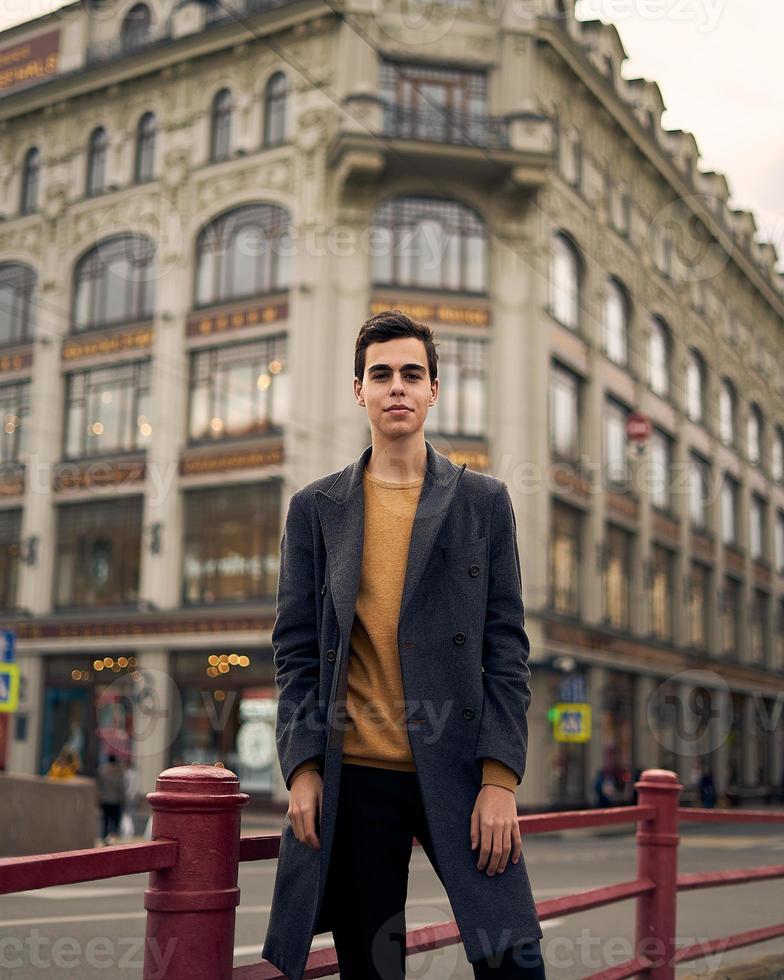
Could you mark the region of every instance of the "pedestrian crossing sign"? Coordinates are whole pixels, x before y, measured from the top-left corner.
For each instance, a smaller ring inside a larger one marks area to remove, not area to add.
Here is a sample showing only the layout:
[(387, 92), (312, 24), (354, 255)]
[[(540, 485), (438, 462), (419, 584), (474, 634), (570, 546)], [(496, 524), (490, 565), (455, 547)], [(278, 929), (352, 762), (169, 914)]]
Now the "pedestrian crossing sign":
[(555, 740), (559, 742), (585, 742), (590, 740), (591, 734), (591, 707), (590, 703), (565, 702), (554, 705), (548, 713), (553, 725), (553, 732)]
[(0, 713), (9, 713), (14, 712), (18, 709), (19, 695), (19, 665), (11, 663), (0, 663)]

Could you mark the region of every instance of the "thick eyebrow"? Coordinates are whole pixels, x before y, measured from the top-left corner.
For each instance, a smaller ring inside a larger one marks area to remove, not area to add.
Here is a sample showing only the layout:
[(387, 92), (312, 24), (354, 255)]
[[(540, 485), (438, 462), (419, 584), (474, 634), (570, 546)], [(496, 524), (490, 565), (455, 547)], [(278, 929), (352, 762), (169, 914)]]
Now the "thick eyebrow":
[[(424, 371), (425, 369), (424, 365), (413, 363), (402, 365), (401, 371), (416, 370)], [(384, 364), (373, 364), (368, 370), (369, 374), (380, 370), (391, 370), (390, 365)]]

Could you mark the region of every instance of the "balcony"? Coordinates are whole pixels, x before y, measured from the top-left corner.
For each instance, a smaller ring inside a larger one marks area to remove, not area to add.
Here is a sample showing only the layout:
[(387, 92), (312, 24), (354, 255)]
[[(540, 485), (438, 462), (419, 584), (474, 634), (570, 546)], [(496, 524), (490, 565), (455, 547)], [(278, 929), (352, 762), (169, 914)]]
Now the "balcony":
[(444, 175), (492, 184), (505, 183), (509, 189), (535, 189), (544, 182), (553, 154), (552, 126), (549, 117), (527, 111), (499, 116), (455, 111), (431, 105), (413, 108), (386, 103), (373, 93), (357, 93), (344, 99), (340, 130), (330, 146), (330, 163), (337, 171), (342, 183), (413, 174), (443, 179)]

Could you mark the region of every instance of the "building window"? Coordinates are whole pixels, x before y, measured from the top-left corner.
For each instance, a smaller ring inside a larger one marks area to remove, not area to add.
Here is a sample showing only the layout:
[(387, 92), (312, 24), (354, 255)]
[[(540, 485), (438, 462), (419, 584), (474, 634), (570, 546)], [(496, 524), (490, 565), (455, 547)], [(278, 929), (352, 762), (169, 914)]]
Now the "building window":
[(722, 605), (722, 647), (724, 656), (737, 657), (741, 644), (741, 583), (733, 577), (726, 577)]
[(135, 180), (139, 183), (152, 180), (154, 176), (155, 144), (156, 134), (156, 122), (154, 112), (145, 112), (140, 119), (137, 129), (135, 168)]
[(727, 378), (722, 380), (719, 395), (719, 432), (722, 442), (728, 446), (733, 446), (735, 442), (736, 418), (736, 398), (734, 386)]
[(17, 585), (17, 579), (19, 564), (21, 525), (22, 512), (20, 508), (12, 510), (0, 510), (0, 609), (7, 612), (16, 607)]
[(40, 178), (40, 151), (32, 146), (25, 155), (22, 172), (22, 186), (20, 210), (22, 214), (29, 214), (35, 212), (38, 207), (39, 184)]
[(290, 237), (288, 212), (279, 206), (267, 204), (253, 204), (233, 210), (211, 221), (200, 233), (197, 246), (196, 305), (202, 307), (288, 288)]
[(765, 520), (766, 502), (755, 494), (751, 494), (749, 514), (750, 526), (749, 546), (752, 559), (761, 560), (765, 558), (765, 535), (766, 531)]
[(106, 162), (108, 142), (106, 131), (103, 127), (97, 127), (90, 135), (88, 146), (87, 175), (86, 194), (92, 196), (102, 193), (105, 189), (106, 173)]
[(578, 463), (580, 454), (580, 433), (579, 429), (580, 407), (580, 379), (566, 368), (554, 363), (551, 368), (550, 391), (550, 415), (549, 426), (551, 451), (554, 457), (560, 460)]
[(768, 657), (768, 634), (767, 623), (769, 599), (767, 593), (755, 588), (752, 593), (750, 616), (750, 653), (752, 662), (759, 664), (766, 664)]
[(375, 212), (372, 231), (372, 277), (374, 285), (422, 288), (444, 291), (486, 293), (488, 277), (488, 258), (487, 235), (484, 221), (480, 214), (462, 203), (446, 199), (406, 196), (398, 196), (383, 201)]
[(123, 22), (121, 30), (121, 45), (124, 53), (130, 53), (137, 50), (148, 42), (151, 26), (151, 16), (149, 8), (143, 3), (137, 3), (130, 9)]
[(232, 99), (230, 91), (224, 88), (217, 93), (213, 100), (211, 112), (211, 140), (210, 157), (212, 163), (227, 159), (230, 153), (231, 145), (231, 133)]
[(580, 316), (579, 312), (580, 298), (580, 260), (576, 248), (568, 238), (561, 233), (557, 233), (553, 240), (551, 263), (550, 294), (550, 311), (555, 318), (566, 327), (575, 330), (579, 329)]
[(628, 491), (630, 475), (627, 454), (626, 423), (628, 409), (614, 399), (608, 398), (605, 404), (604, 435), (605, 469), (605, 478), (609, 487)]
[(665, 397), (669, 394), (670, 384), (670, 342), (668, 329), (658, 317), (653, 317), (650, 322), (650, 331), (648, 356), (649, 370), (649, 383), (652, 390), (661, 397)]
[(383, 105), (383, 134), (406, 139), (419, 139), (460, 144), (488, 145), (490, 141), (490, 122), (487, 112), (487, 72), (416, 63), (396, 63), (384, 59), (379, 66), (380, 97)]
[(725, 475), (721, 492), (721, 526), (723, 543), (732, 546), (738, 546), (738, 520), (739, 489), (737, 481), (729, 475)]
[(58, 608), (128, 606), (138, 602), (138, 594), (143, 500), (141, 495), (131, 497), (86, 503), (58, 505), (55, 603)]
[(607, 525), (606, 560), (604, 564), (604, 616), (609, 625), (621, 629), (629, 628), (629, 584), (631, 569), (631, 537), (628, 532), (614, 525)]
[(777, 511), (774, 537), (775, 537), (775, 555), (776, 569), (779, 573), (784, 572), (784, 511)]
[(752, 404), (749, 409), (749, 413), (747, 419), (747, 449), (749, 462), (754, 466), (759, 466), (761, 461), (762, 419), (762, 415), (759, 408), (756, 404)]
[(35, 312), (34, 295), (36, 284), (36, 275), (34, 269), (27, 265), (12, 263), (0, 263), (0, 346), (26, 342), (33, 338), (35, 324)]
[(275, 596), (279, 558), (281, 481), (272, 481), (228, 487), (189, 491), (185, 495), (185, 535), (183, 577), (183, 600), (186, 605), (271, 599)]
[(693, 647), (703, 649), (707, 647), (708, 624), (708, 590), (710, 570), (707, 566), (693, 561), (690, 572), (689, 605), (690, 642)]
[(620, 365), (626, 365), (628, 356), (629, 300), (625, 290), (617, 280), (611, 278), (608, 282), (605, 300), (604, 339), (605, 353), (609, 359)]
[(435, 404), (429, 409), (426, 421), (426, 429), (433, 433), (458, 436), (481, 437), (487, 434), (487, 343), (484, 339), (447, 336), (440, 340), (438, 365), (439, 393)]
[(674, 556), (670, 550), (654, 545), (652, 549), (650, 586), (651, 600), (651, 630), (654, 637), (661, 640), (667, 640), (672, 638), (672, 613)]
[(649, 482), (650, 498), (652, 505), (662, 510), (671, 510), (672, 439), (660, 430), (654, 428), (649, 443), (650, 477)]
[(692, 452), (689, 463), (689, 510), (691, 523), (693, 528), (700, 531), (706, 531), (708, 523), (709, 477), (709, 463)]
[(155, 246), (150, 239), (132, 235), (121, 235), (103, 241), (80, 259), (75, 272), (75, 299), (73, 321), (73, 332), (149, 319), (153, 316), (155, 296)]
[(105, 454), (137, 451), (145, 448), (151, 437), (150, 404), (149, 361), (139, 361), (103, 368), (95, 368), (67, 375), (65, 443), (64, 454), (66, 458), (83, 458)]
[(287, 80), (285, 74), (277, 71), (269, 80), (265, 88), (263, 144), (267, 149), (280, 145), (285, 141), (286, 133)]
[(686, 371), (686, 414), (694, 422), (704, 422), (704, 362), (700, 354), (695, 350), (689, 350)]
[(0, 463), (15, 463), (23, 461), (28, 450), (30, 421), (30, 381), (24, 381), (0, 386), (0, 415), (3, 427), (0, 437)]
[(213, 440), (257, 434), (280, 429), (289, 418), (289, 395), (290, 381), (287, 369), (286, 336), (282, 334), (247, 344), (235, 344), (196, 351), (191, 354), (189, 433), (191, 441)]
[(784, 599), (780, 599), (777, 604), (777, 610), (776, 614), (777, 618), (775, 634), (776, 638), (776, 668), (781, 671), (784, 670)]
[(575, 128), (562, 129), (558, 128), (558, 146), (560, 167), (561, 173), (568, 184), (578, 190), (582, 187), (583, 169), (583, 159), (582, 144), (579, 131)]
[(773, 480), (779, 484), (784, 482), (784, 430), (777, 426), (772, 443), (772, 449), (771, 468)]
[(579, 615), (579, 577), (581, 513), (576, 509), (554, 500), (552, 504), (552, 518), (550, 550), (550, 603), (553, 610), (564, 615), (573, 616)]

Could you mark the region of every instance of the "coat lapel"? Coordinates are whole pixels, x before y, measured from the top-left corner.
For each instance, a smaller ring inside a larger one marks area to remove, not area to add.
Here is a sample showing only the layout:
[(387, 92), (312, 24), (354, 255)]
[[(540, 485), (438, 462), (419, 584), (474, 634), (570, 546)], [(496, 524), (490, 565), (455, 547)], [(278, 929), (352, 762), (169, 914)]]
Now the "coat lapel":
[[(364, 500), (363, 473), (372, 451), (372, 445), (342, 471), (328, 491), (317, 490), (314, 495), (326, 547), (332, 594), (342, 638), (348, 638), (352, 628), (361, 573), (364, 541)], [(416, 591), (466, 464), (459, 466), (440, 453), (426, 440), (427, 468), (413, 524), (400, 610), (400, 620), (410, 600)]]

